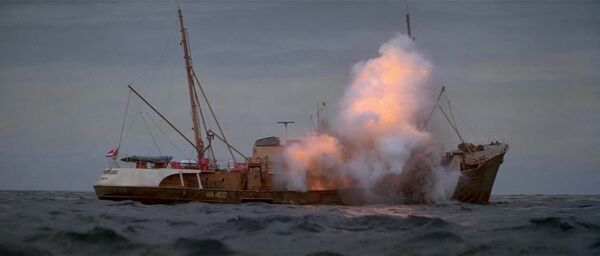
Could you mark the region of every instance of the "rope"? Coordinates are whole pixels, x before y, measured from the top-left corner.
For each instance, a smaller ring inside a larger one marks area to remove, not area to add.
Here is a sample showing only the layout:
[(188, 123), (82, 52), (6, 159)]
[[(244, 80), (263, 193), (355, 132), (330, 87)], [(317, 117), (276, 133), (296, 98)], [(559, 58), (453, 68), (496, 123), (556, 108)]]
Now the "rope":
[(127, 100), (125, 112), (121, 128), (119, 139), (118, 143), (117, 148), (121, 148), (120, 147), (125, 129), (126, 120), (129, 106), (131, 95), (131, 91), (129, 91)]
[[(136, 82), (149, 72), (154, 70), (154, 72), (151, 76), (153, 77), (157, 70), (158, 70), (158, 66), (163, 60), (167, 55), (171, 54), (171, 52), (167, 53), (169, 49), (169, 46), (173, 47), (171, 43), (171, 41), (173, 37), (172, 35), (176, 33), (176, 31), (173, 31), (168, 37), (162, 50), (158, 60), (152, 64), (148, 66), (135, 78), (133, 80), (131, 83), (132, 84)], [(175, 49), (177, 48), (172, 48)]]
[[(208, 132), (209, 128), (207, 125), (204, 116), (198, 96), (197, 91), (194, 87), (193, 93), (194, 91), (194, 96), (197, 103), (197, 107), (201, 118), (202, 124), (204, 128), (208, 135)], [(213, 160), (215, 160), (215, 157), (214, 152), (211, 145), (211, 141), (207, 141), (209, 145), (207, 148), (209, 151)], [(203, 154), (204, 152), (207, 149), (203, 149)], [(207, 135), (207, 140), (209, 140), (208, 136)], [(190, 57), (190, 61), (191, 63), (191, 59)]]
[(152, 118), (148, 113), (148, 117), (161, 133), (167, 140), (172, 147), (175, 148), (176, 151), (187, 159), (191, 159), (191, 157), (187, 154), (186, 154), (178, 147), (176, 145), (169, 137), (160, 126), (157, 121)]
[(445, 96), (447, 101), (449, 111), (452, 118), (452, 123), (453, 121), (454, 126), (458, 128), (453, 112), (449, 98), (446, 92)]
[(238, 162), (237, 161), (234, 155), (231, 145), (229, 144), (220, 124), (204, 91), (198, 78), (194, 70), (192, 68), (192, 73), (197, 83), (196, 84), (200, 90), (205, 101), (207, 105), (208, 106), (214, 120), (221, 135), (224, 143), (226, 144), (232, 158), (234, 162)]
[[(197, 92), (196, 88), (194, 86), (194, 96), (197, 103), (197, 107), (199, 111), (202, 123), (207, 135), (209, 130), (210, 130), (205, 120), (206, 120), (203, 113)], [(203, 150), (203, 155), (205, 151), (208, 150), (212, 159), (212, 160), (216, 160), (214, 152), (211, 141), (208, 141), (210, 138), (207, 136), (207, 140), (209, 145), (204, 149)], [(191, 40), (188, 33), (187, 32), (187, 27), (186, 30), (186, 37), (188, 45), (188, 52), (190, 52), (189, 60), (190, 62), (190, 66), (193, 67), (193, 59), (191, 56), (191, 49), (190, 44)], [(204, 93), (201, 86), (195, 74), (195, 72), (192, 67), (192, 74), (193, 72), (195, 79), (196, 77), (196, 82), (198, 86), (201, 90), (203, 95), (204, 95)], [(207, 104), (210, 109), (210, 105), (207, 100)]]
[[(440, 99), (444, 93), (445, 91), (445, 86), (442, 86), (442, 88), (439, 93), (434, 106), (430, 112), (427, 116), (424, 122), (421, 124), (420, 129), (420, 130), (424, 130), (427, 127), (428, 123), (432, 116), (439, 104)], [(311, 117), (312, 119), (312, 116)]]
[[(193, 60), (191, 56), (191, 51), (189, 34), (187, 32), (187, 28), (185, 28), (186, 40), (187, 38), (188, 51), (190, 54), (189, 61), (192, 68), (192, 72), (194, 79), (195, 77), (196, 85), (199, 88), (204, 99), (216, 124), (219, 131), (224, 140), (224, 142), (227, 146), (227, 148), (234, 162), (237, 162), (231, 146), (227, 141), (227, 139), (217, 118), (208, 99), (198, 78), (193, 67)], [(211, 153), (214, 161), (214, 153), (211, 146), (209, 149)], [(205, 129), (208, 135), (208, 132), (209, 129), (204, 122)], [(198, 98), (196, 90), (194, 88), (194, 92), (196, 99)], [(197, 99), (198, 105), (198, 109), (200, 104), (200, 103)], [(202, 111), (201, 114), (202, 116)]]
[[(142, 112), (141, 111), (139, 112), (144, 124), (152, 139), (160, 155), (163, 155), (162, 152), (159, 147), (157, 142), (150, 129), (144, 117)], [(148, 115), (147, 112), (146, 114)]]
[[(469, 121), (469, 120), (463, 111), (460, 110), (453, 102), (450, 103), (455, 110), (457, 114), (457, 117), (462, 124), (466, 127), (468, 131), (468, 135), (476, 140), (477, 141), (472, 141), (474, 142), (478, 141), (481, 142), (485, 142), (482, 138), (480, 133), (476, 131), (481, 131), (481, 127), (478, 126)], [(473, 125), (475, 125), (478, 127), (473, 127)]]
[[(438, 105), (438, 107), (440, 111), (450, 124), (454, 130), (456, 134), (462, 142), (462, 143), (466, 144), (465, 140), (464, 139), (461, 135), (457, 128), (451, 123), (451, 121), (448, 116), (445, 112), (442, 107)], [(471, 148), (470, 150), (467, 146), (467, 150), (472, 153)]]

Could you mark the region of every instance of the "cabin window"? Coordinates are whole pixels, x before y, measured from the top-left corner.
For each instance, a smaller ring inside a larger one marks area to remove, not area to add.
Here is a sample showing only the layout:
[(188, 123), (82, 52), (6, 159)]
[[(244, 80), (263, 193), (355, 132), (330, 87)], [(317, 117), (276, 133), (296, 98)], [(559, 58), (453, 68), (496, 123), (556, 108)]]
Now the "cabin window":
[[(159, 187), (181, 187), (181, 180), (179, 174), (174, 174), (170, 175), (165, 178), (160, 182)], [(195, 173), (185, 173), (181, 174), (184, 181), (184, 187), (191, 188), (198, 188), (198, 185), (199, 186), (197, 177)]]

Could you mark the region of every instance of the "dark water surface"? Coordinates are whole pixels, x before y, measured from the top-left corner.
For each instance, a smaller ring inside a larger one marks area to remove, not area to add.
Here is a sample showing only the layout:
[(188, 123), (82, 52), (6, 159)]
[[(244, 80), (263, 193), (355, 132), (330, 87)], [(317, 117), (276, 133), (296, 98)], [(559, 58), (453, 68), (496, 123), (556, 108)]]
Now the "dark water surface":
[(489, 205), (473, 205), (454, 202), (438, 205), (309, 206), (271, 205), (260, 203), (234, 204), (217, 204), (195, 203), (172, 205), (145, 205), (132, 201), (114, 202), (97, 200), (91, 192), (44, 192), (0, 191), (0, 255), (490, 255), (516, 255), (521, 254), (544, 255), (600, 255), (600, 196), (495, 196)]

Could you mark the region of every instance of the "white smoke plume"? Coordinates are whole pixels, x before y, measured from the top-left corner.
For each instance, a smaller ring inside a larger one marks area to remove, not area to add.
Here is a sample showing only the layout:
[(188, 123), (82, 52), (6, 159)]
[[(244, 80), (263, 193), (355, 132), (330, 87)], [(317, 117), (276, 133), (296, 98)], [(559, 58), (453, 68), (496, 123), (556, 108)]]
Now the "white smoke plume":
[(378, 57), (358, 63), (352, 69), (353, 80), (347, 88), (340, 104), (341, 109), (328, 131), (304, 136), (299, 143), (288, 146), (283, 153), (284, 169), (278, 172), (275, 181), (288, 190), (306, 191), (311, 190), (350, 188), (362, 188), (368, 198), (382, 198), (386, 200), (405, 202), (421, 201), (430, 202), (438, 202), (448, 199), (453, 192), (458, 176), (455, 172), (448, 172), (439, 166), (440, 159), (439, 154), (431, 146), (432, 138), (431, 134), (420, 129), (424, 114), (433, 107), (430, 83), (431, 64), (415, 51), (414, 42), (404, 35), (397, 35), (380, 47)]

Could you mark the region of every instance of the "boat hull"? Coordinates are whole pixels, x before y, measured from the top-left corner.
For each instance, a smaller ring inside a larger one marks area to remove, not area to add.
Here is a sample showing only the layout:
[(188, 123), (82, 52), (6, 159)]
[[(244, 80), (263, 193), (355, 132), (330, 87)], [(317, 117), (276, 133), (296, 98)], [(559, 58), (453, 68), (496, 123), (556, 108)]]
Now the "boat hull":
[(359, 194), (357, 190), (326, 190), (302, 192), (290, 191), (258, 191), (240, 190), (236, 191), (232, 190), (205, 189), (178, 187), (145, 187), (123, 186), (105, 186), (97, 185), (93, 187), (99, 199), (116, 201), (125, 200), (133, 200), (148, 204), (167, 203), (175, 203), (198, 202), (221, 203), (261, 202), (277, 204), (296, 204), (300, 205), (309, 204), (334, 204), (341, 205), (360, 204), (362, 200), (358, 196)]
[(480, 167), (473, 169), (463, 170), (455, 191), (453, 198), (459, 201), (467, 203), (485, 203), (489, 202), (490, 197), (494, 182), (499, 168), (503, 161), (504, 155), (503, 153), (484, 162)]
[[(158, 169), (112, 168), (106, 169), (94, 187), (99, 199), (108, 200), (132, 200), (144, 203), (178, 203), (191, 202), (228, 203), (261, 202), (279, 204), (326, 204), (353, 205), (367, 203), (364, 192), (356, 188), (320, 190), (313, 190), (304, 192), (273, 189), (272, 182), (272, 173), (254, 167), (245, 172), (204, 172), (197, 170), (173, 169)], [(489, 201), (496, 175), (509, 145), (496, 143), (488, 145), (482, 145), (475, 151), (467, 153), (463, 151), (452, 152), (448, 156), (448, 168), (462, 172), (452, 198), (467, 203), (485, 203)], [(403, 176), (411, 173), (403, 173), (399, 182), (390, 179), (392, 188), (400, 188), (405, 187), (401, 181)], [(419, 203), (423, 201), (409, 201), (409, 203)], [(370, 198), (369, 202), (373, 203), (373, 198)], [(415, 181), (410, 176), (408, 180)], [(418, 189), (420, 183), (415, 184)]]

